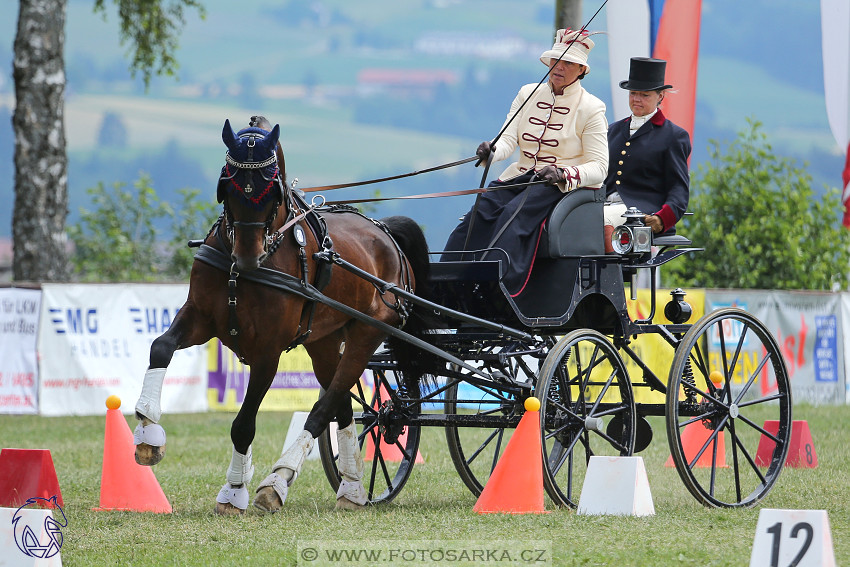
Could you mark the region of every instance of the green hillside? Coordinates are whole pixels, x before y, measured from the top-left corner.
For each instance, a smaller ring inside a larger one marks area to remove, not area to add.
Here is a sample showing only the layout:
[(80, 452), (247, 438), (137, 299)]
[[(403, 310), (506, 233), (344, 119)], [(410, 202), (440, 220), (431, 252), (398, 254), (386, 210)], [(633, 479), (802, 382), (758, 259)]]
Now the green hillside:
[[(148, 91), (127, 73), (126, 50), (118, 44), (117, 17), (111, 12), (105, 21), (92, 13), (93, 0), (69, 0), (66, 31), (67, 102), (66, 121), (70, 164), (71, 222), (86, 201), (85, 189), (99, 182), (134, 181), (140, 168), (150, 168), (156, 190), (166, 198), (187, 183), (212, 193), (212, 185), (224, 160), (219, 131), (226, 117), (236, 126), (246, 125), (249, 115), (260, 112), (281, 125), (289, 177), (298, 177), (302, 187), (393, 175), (470, 157), (479, 141), (495, 135), (520, 84), (538, 81), (546, 70), (536, 59), (551, 42), (553, 1), (428, 0), (343, 2), (339, 0), (237, 3), (207, 0), (204, 21), (191, 13), (181, 40), (179, 80), (157, 77)], [(761, 121), (777, 152), (809, 162), (816, 188), (839, 185), (844, 156), (829, 132), (823, 99), (818, 2), (704, 0), (692, 169), (707, 158), (708, 139), (730, 140), (749, 116)], [(375, 212), (407, 213), (424, 223), (432, 247), (439, 247), (460, 214), (468, 207), (468, 198), (381, 204)], [(476, 187), (481, 173), (468, 165), (458, 170), (411, 178), (387, 187), (374, 186), (348, 191), (346, 195), (411, 194)], [(606, 102), (611, 98), (607, 62), (608, 36), (597, 34), (590, 75), (582, 83)], [(12, 200), (11, 129), (0, 127), (0, 162), (7, 164), (0, 176), (0, 199)], [(0, 21), (0, 58), (11, 61), (16, 17)], [(104, 117), (116, 121), (126, 134), (122, 141), (99, 142)], [(12, 81), (0, 77), (0, 117), (13, 111)], [(807, 40), (782, 57), (789, 29)], [(0, 217), (0, 237), (10, 234), (11, 213)], [(606, 29), (604, 8), (589, 29)], [(597, 2), (584, 1), (585, 20), (599, 7)], [(417, 72), (425, 80), (403, 82)], [(369, 71), (390, 79), (370, 79)]]

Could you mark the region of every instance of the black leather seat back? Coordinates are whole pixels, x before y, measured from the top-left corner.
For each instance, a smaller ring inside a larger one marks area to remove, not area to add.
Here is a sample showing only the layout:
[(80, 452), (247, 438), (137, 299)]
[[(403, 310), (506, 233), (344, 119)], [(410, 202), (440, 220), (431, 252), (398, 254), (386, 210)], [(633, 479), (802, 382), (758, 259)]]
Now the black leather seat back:
[(538, 249), (538, 254), (544, 258), (558, 258), (587, 255), (604, 255), (603, 216), (604, 192), (600, 189), (578, 188), (568, 193), (558, 202), (547, 220)]

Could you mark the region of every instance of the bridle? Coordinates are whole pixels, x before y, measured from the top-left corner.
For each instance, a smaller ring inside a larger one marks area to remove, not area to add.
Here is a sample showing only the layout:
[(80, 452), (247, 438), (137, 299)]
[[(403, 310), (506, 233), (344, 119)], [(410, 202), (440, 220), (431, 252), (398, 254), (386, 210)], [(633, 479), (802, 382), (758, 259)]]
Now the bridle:
[[(280, 231), (272, 232), (272, 227), (279, 208), (285, 199), (290, 203), (291, 189), (281, 178), (277, 164), (277, 157), (274, 151), (268, 158), (260, 162), (254, 162), (252, 158), (256, 141), (265, 137), (257, 132), (249, 132), (239, 135), (240, 139), (246, 139), (246, 146), (248, 150), (247, 161), (241, 162), (233, 158), (228, 150), (225, 157), (226, 163), (219, 181), (219, 200), (224, 204), (224, 218), (226, 235), (232, 246), (235, 242), (235, 228), (246, 229), (263, 229), (263, 246), (264, 256), (268, 254), (277, 240), (282, 236)], [(241, 198), (256, 207), (263, 206), (270, 192), (275, 196), (275, 202), (265, 221), (243, 221), (235, 220), (221, 185), (226, 182), (228, 186), (226, 193), (239, 193)], [(237, 182), (237, 175), (241, 172), (247, 172), (248, 180), (243, 188)], [(253, 185), (255, 173), (259, 173), (266, 184), (259, 189)], [(274, 165), (274, 171), (270, 178), (264, 174), (263, 170)], [(230, 171), (231, 166), (235, 171)]]

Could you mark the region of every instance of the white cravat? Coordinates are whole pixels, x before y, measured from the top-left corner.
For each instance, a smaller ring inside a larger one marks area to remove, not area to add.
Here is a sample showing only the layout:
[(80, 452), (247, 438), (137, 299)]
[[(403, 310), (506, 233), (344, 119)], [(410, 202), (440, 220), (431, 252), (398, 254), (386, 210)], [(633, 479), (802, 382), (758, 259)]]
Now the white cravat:
[(657, 109), (652, 112), (644, 116), (638, 117), (632, 114), (630, 122), (630, 136), (634, 134), (637, 130), (653, 117), (657, 110)]

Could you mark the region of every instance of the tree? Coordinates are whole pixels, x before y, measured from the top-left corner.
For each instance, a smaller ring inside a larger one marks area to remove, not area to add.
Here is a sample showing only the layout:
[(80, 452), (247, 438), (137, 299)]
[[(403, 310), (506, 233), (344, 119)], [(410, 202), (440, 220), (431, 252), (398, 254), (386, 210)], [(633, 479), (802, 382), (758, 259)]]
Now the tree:
[(100, 128), (98, 134), (98, 146), (105, 148), (125, 148), (127, 144), (127, 129), (120, 115), (114, 112), (106, 112), (103, 116)]
[[(64, 92), (65, 86), (64, 49), (64, 31), (67, 0), (20, 0), (18, 25), (14, 45), (13, 79), (15, 84), (16, 104), (12, 122), (15, 135), (15, 201), (13, 217), (13, 237), (14, 243), (13, 278), (17, 281), (64, 281), (68, 276), (67, 240), (65, 230), (68, 203), (66, 142), (64, 127)], [(146, 86), (153, 75), (174, 75), (177, 67), (174, 57), (178, 44), (177, 39), (185, 22), (184, 8), (196, 8), (204, 18), (204, 10), (197, 0), (112, 0), (118, 8), (122, 44), (130, 44), (132, 76), (141, 71)], [(94, 10), (105, 13), (105, 0), (95, 0)]]
[(582, 11), (581, 0), (556, 0), (555, 17), (555, 30), (560, 29), (571, 28), (575, 30), (579, 30), (583, 27), (582, 16)]
[[(196, 189), (180, 189), (181, 201), (177, 210), (160, 200), (152, 186), (149, 176), (143, 173), (131, 191), (123, 183), (115, 183), (110, 191), (101, 183), (88, 190), (94, 206), (93, 210), (82, 210), (80, 221), (68, 227), (68, 233), (75, 246), (75, 253), (72, 259), (74, 280), (89, 282), (187, 281), (193, 260), (193, 253), (186, 245), (186, 235), (201, 239), (208, 233), (218, 213), (216, 203), (199, 198), (200, 191)], [(170, 224), (172, 237), (167, 246), (162, 237), (164, 230), (157, 227)]]
[(847, 288), (850, 263), (850, 232), (839, 223), (835, 211), (842, 210), (838, 189), (829, 189), (820, 200), (811, 187), (811, 177), (791, 159), (775, 155), (757, 121), (748, 120), (747, 128), (739, 132), (737, 138), (724, 149), (715, 141), (711, 142), (709, 163), (700, 165), (691, 183), (691, 198), (688, 209), (695, 214), (683, 218), (678, 231), (706, 251), (687, 255), (664, 266), (664, 279), (677, 285), (716, 288), (837, 290)]

